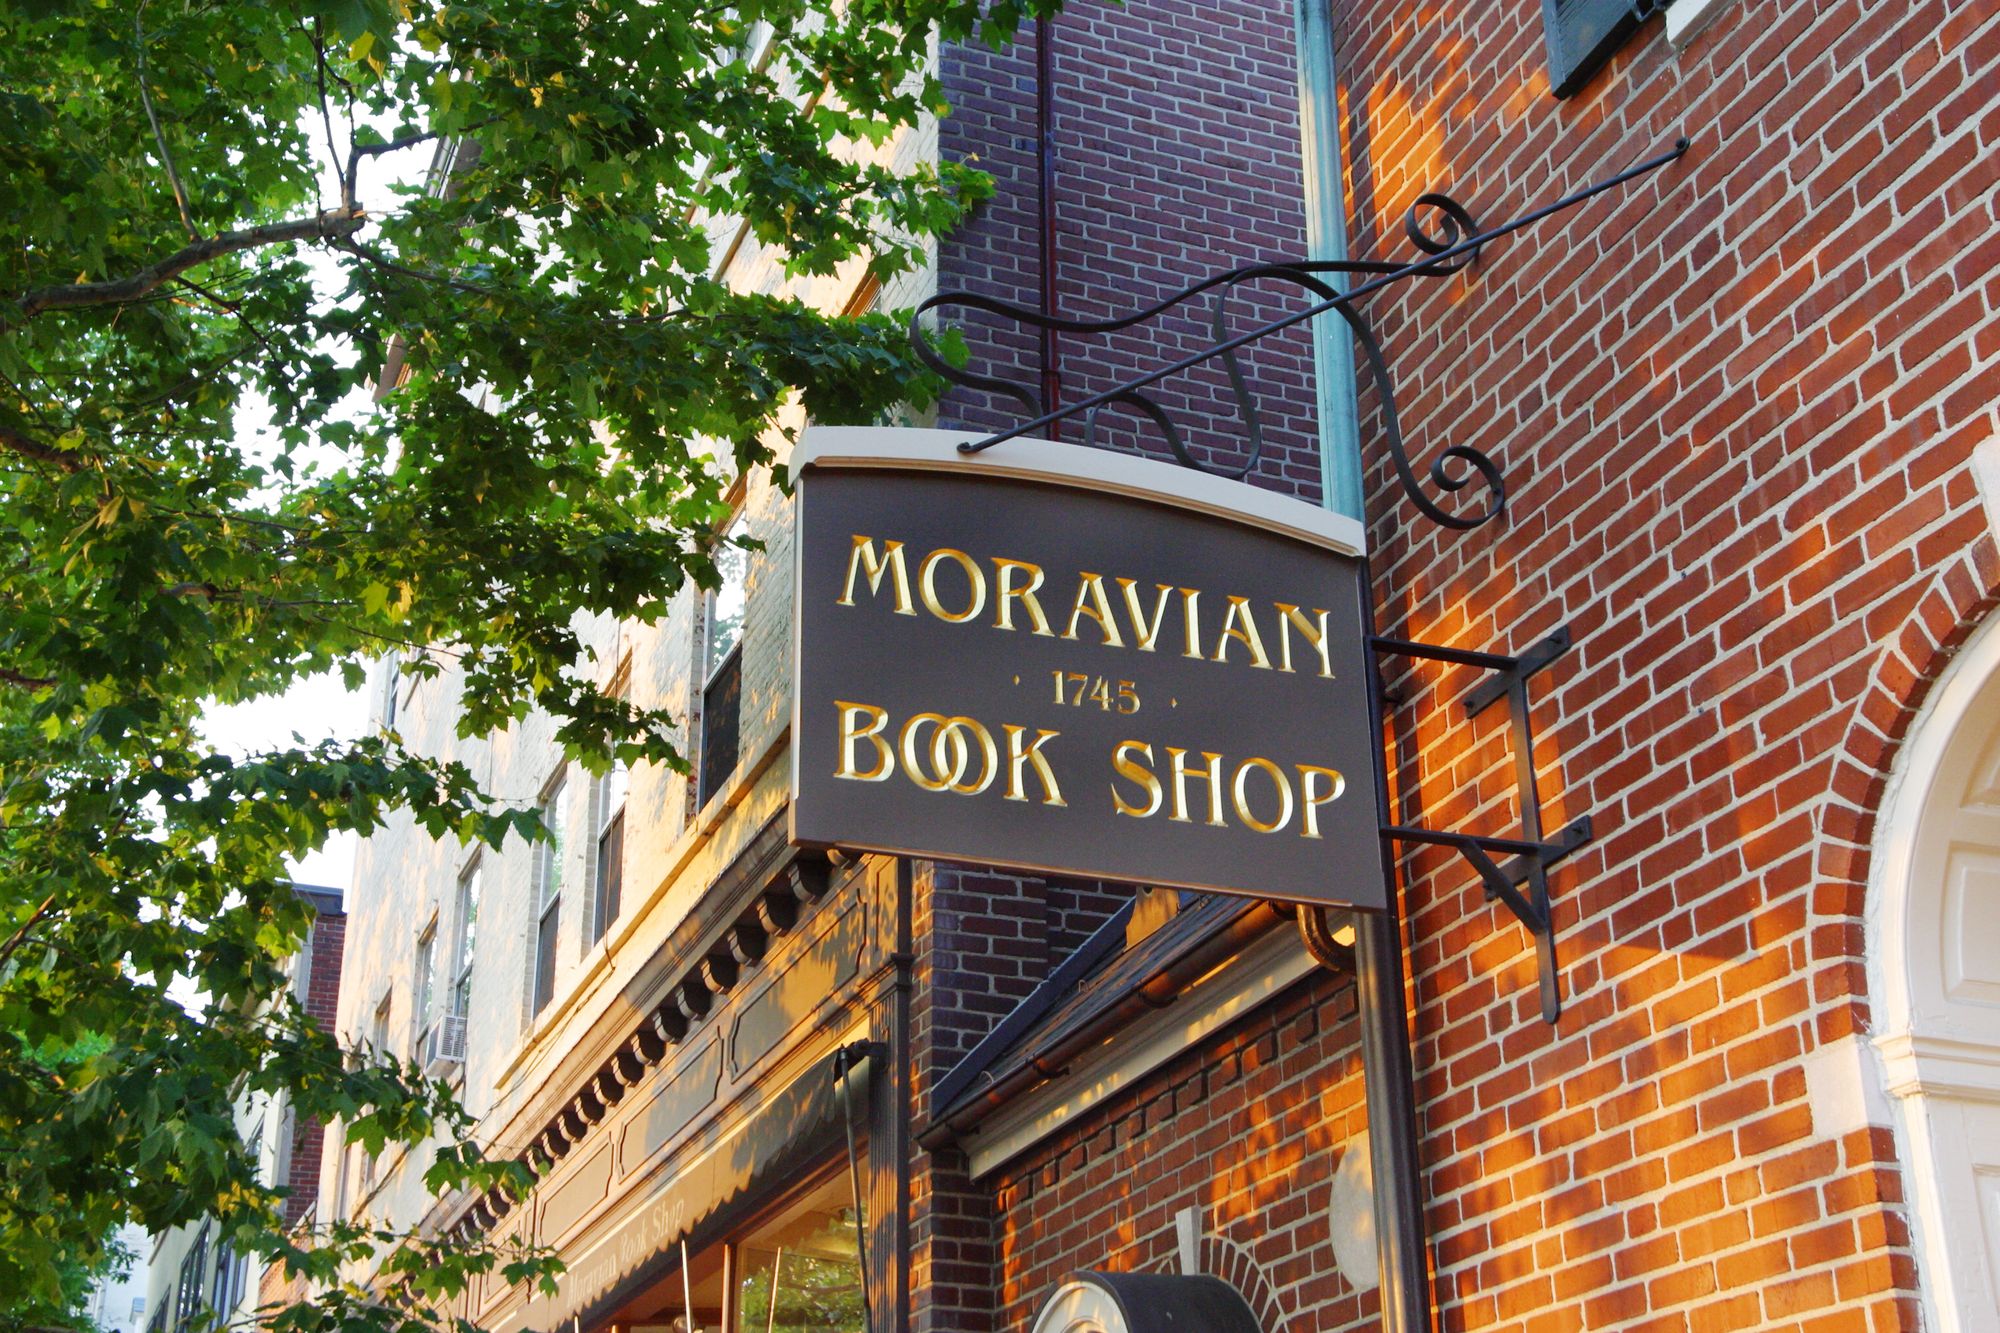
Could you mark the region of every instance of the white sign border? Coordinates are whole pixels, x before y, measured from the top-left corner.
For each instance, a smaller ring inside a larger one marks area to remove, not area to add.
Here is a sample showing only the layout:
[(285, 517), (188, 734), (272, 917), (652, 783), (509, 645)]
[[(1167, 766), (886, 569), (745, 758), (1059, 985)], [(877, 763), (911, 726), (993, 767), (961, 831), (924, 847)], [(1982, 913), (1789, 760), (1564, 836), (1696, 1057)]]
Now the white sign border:
[(905, 427), (819, 427), (804, 429), (789, 463), (794, 484), (806, 466), (944, 471), (1024, 480), (1150, 501), (1261, 529), (1355, 558), (1366, 554), (1365, 532), (1360, 522), (1288, 495), (1178, 465), (1102, 449), (1020, 437), (973, 454), (960, 453), (959, 444), (978, 438), (964, 431)]

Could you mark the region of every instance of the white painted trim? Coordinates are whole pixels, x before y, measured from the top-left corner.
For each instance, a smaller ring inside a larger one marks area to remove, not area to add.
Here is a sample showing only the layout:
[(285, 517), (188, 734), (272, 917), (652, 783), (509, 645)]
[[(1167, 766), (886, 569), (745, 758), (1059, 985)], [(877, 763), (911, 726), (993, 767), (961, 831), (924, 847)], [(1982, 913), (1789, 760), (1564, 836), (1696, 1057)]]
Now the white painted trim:
[(1732, 0), (1672, 0), (1665, 12), (1666, 33), (1670, 46), (1677, 51), (1684, 49), (1702, 29), (1709, 25)]
[(1262, 529), (1353, 557), (1365, 553), (1365, 533), (1360, 522), (1290, 496), (1184, 467), (1111, 451), (1035, 439), (1013, 439), (977, 454), (960, 454), (957, 445), (977, 437), (963, 431), (899, 427), (810, 427), (803, 432), (790, 461), (792, 482), (809, 466), (941, 471), (1024, 480), (1150, 501)]
[(1947, 835), (1939, 820), (1927, 820), (1939, 776), (1963, 730), (1980, 725), (1975, 715), (1987, 690), (2000, 687), (2000, 621), (1988, 620), (1949, 664), (1916, 719), (1885, 783), (1864, 911), (1864, 953), (1875, 1030), (1870, 1044), (1881, 1063), (1882, 1085), (1893, 1096), (1899, 1159), (1904, 1163), (1925, 1327), (1949, 1333), (1971, 1333), (1968, 1312), (1990, 1307), (1990, 1276), (1975, 1253), (1955, 1253), (1947, 1238), (1985, 1235), (1984, 1221), (1964, 1171), (1967, 1118), (1979, 1104), (2000, 1101), (2000, 1049), (1919, 1028), (1938, 1019), (1920, 1014), (1916, 1000), (1923, 982), (1910, 957), (1913, 912), (1933, 908), (1916, 881), (1916, 868), (1928, 842)]
[(1974, 448), (1971, 458), (1971, 469), (1990, 530), (2000, 536), (2000, 435), (1986, 440)]
[(2000, 1049), (1981, 1043), (1903, 1032), (1878, 1036), (1874, 1044), (1883, 1062), (1887, 1082), (1886, 1091), (1895, 1098), (1944, 1097), (1959, 1100), (2000, 1103)]
[[(2000, 618), (1983, 624), (1947, 667), (1913, 725), (1885, 785), (1864, 914), (1869, 992), (1875, 1013), (1875, 1047), (1889, 1060), (1894, 1039), (1910, 1035), (1915, 1025), (1910, 999), (1914, 989), (1908, 958), (1908, 914), (1914, 897), (1911, 877), (1919, 849), (1918, 839), (1935, 780), (1952, 742), (1990, 682), (2000, 681)], [(1913, 1086), (1915, 1070), (1891, 1065), (1887, 1087)], [(1913, 1047), (1895, 1053), (1915, 1058)]]
[(1208, 977), (1176, 1003), (1127, 1026), (1097, 1050), (1076, 1060), (1060, 1084), (1041, 1087), (995, 1112), (983, 1125), (960, 1136), (973, 1179), (983, 1176), (1085, 1114), (1169, 1060), (1266, 1003), (1317, 966), (1294, 931), (1278, 930)]

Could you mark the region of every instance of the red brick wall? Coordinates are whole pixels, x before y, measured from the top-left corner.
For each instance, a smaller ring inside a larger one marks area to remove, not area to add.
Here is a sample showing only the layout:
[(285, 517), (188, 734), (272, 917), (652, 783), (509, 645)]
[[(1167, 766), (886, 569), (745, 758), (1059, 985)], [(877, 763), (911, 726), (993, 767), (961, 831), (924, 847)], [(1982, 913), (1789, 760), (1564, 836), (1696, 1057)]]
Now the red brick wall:
[[(1555, 1029), (1539, 1021), (1529, 940), (1464, 867), (1439, 851), (1405, 858), (1418, 1096), (1443, 1329), (1911, 1328), (1917, 1317), (1901, 1169), (1886, 1129), (1835, 1135), (1812, 1123), (1801, 1057), (1869, 1027), (1861, 920), (1877, 807), (1895, 750), (1927, 688), (2000, 592), (2000, 562), (1968, 463), (1972, 447), (2000, 432), (2000, 13), (1992, 7), (1738, 0), (1679, 54), (1654, 20), (1577, 99), (1549, 98), (1539, 6), (1344, 0), (1337, 7), (1357, 249), (1407, 258), (1400, 214), (1423, 189), (1448, 189), (1488, 222), (1506, 219), (1692, 136), (1685, 162), (1501, 245), (1467, 273), (1372, 300), (1419, 465), (1458, 442), (1492, 453), (1511, 483), (1506, 518), (1463, 537), (1429, 525), (1390, 484), (1377, 418), (1366, 423), (1377, 600), (1384, 632), (1486, 650), (1518, 650), (1567, 622), (1579, 646), (1535, 681), (1538, 766), (1550, 828), (1588, 812), (1599, 839), (1559, 870), (1554, 887), (1567, 1011)], [(1084, 6), (1061, 20), (1066, 247), (1094, 259), (1063, 274), (1071, 310), (1108, 308), (1215, 268), (1298, 248), (1296, 163), (1261, 136), (1293, 134), (1289, 3), (1215, 9), (1138, 0), (1123, 11)], [(1002, 1229), (983, 1239), (955, 1181), (963, 1231), (1001, 1262), (1000, 1327), (1017, 1327), (1060, 1272), (1114, 1256), (1147, 1266), (1169, 1253), (1171, 1207), (1198, 1183), (1115, 1196), (1195, 1138), (1205, 1106), (1177, 1101), (1162, 1126), (1125, 1137), (1112, 1112), (1010, 1174), (998, 1200)], [(945, 68), (965, 114), (946, 126), (946, 151), (976, 150), (1008, 193), (944, 253), (944, 278), (1033, 301), (1031, 52), (955, 52)], [(1397, 665), (1394, 770), (1404, 820), (1507, 834), (1518, 826), (1503, 719), (1456, 708), (1472, 673)], [(1244, 1245), (1267, 1219), (1323, 1208), (1324, 1150), (1239, 1161)], [(1308, 465), (1302, 340), (1264, 381), (1294, 428), (1266, 485)], [(1343, 1327), (1319, 1256), (1301, 1245), (1288, 1327)], [(1071, 349), (1072, 393), (1129, 363)], [(946, 422), (987, 425), (999, 416), (965, 394), (947, 401)], [(1031, 373), (1032, 341), (973, 341), (976, 355), (1000, 345)], [(975, 1031), (990, 996), (958, 1012), (953, 1032)], [(983, 1328), (969, 1286), (960, 1325)]]
[[(1417, 1066), (1444, 1327), (1756, 1327), (1901, 1328), (1916, 1320), (1902, 1183), (1886, 1130), (1828, 1137), (1811, 1122), (1800, 1055), (1868, 1025), (1860, 920), (1875, 805), (1908, 713), (2000, 581), (1968, 454), (1996, 428), (2000, 13), (1991, 6), (1737, 2), (1678, 56), (1654, 23), (1574, 102), (1548, 98), (1537, 4), (1425, 7), (1402, 0), (1356, 0), (1341, 6), (1358, 234), (1383, 238), (1418, 190), (1444, 187), (1495, 222), (1651, 154), (1685, 132), (1695, 144), (1684, 164), (1499, 247), (1471, 274), (1375, 305), (1422, 460), (1450, 441), (1476, 444), (1502, 461), (1513, 487), (1506, 520), (1463, 538), (1434, 529), (1379, 483), (1371, 503), (1384, 631), (1486, 649), (1518, 649), (1567, 621), (1581, 646), (1537, 681), (1538, 761), (1554, 821), (1591, 813), (1600, 838), (1557, 875), (1556, 906), (1569, 1008), (1555, 1030), (1537, 1021), (1533, 961), (1523, 932), (1445, 855), (1410, 857)], [(1456, 670), (1423, 670), (1400, 682), (1399, 775), (1405, 817), (1503, 833), (1513, 823), (1511, 763), (1497, 717), (1470, 723), (1450, 705), (1473, 679)]]
[(987, 1183), (996, 1201), (1003, 1275), (995, 1328), (1028, 1329), (1055, 1286), (1079, 1268), (1179, 1272), (1174, 1216), (1186, 1206), (1201, 1210), (1202, 1270), (1227, 1278), (1244, 1294), (1266, 1329), (1311, 1328), (1330, 1333), (1376, 1326), (1376, 1292), (1358, 1292), (1337, 1270), (1326, 1238), (1332, 1177), (1342, 1146), (1365, 1126), (1353, 980), (1321, 971), (1198, 1049), (1173, 1060), (1113, 1099), (1076, 1130), (1054, 1137), (1001, 1168)]
[[(308, 983), (304, 1006), (307, 1012), (330, 1032), (336, 1023), (346, 924), (345, 913), (323, 913), (315, 919), (310, 944)], [(310, 1119), (302, 1124), (294, 1124), (287, 1179), (279, 1183), (289, 1190), (282, 1213), (287, 1226), (297, 1225), (313, 1207), (317, 1198), (324, 1141), (323, 1126)], [(281, 1265), (268, 1263), (261, 1267), (257, 1303), (260, 1307), (302, 1300), (309, 1294), (304, 1281), (287, 1279)]]
[[(1025, 996), (1047, 967), (1045, 895), (1039, 881), (921, 861), (914, 865), (912, 929), (916, 970), (911, 1016), (913, 1094), (921, 1122), (932, 1108), (931, 1087)], [(912, 1333), (966, 1333), (989, 1326), (996, 1261), (989, 1199), (966, 1177), (961, 1154), (948, 1150), (916, 1154), (911, 1177), (911, 1249)]]
[[(325, 1029), (332, 1032), (336, 1024), (346, 921), (345, 914), (321, 914), (314, 922), (305, 1010)], [(323, 1127), (315, 1120), (295, 1126), (287, 1185), (290, 1191), (284, 1208), (287, 1225), (297, 1223), (316, 1202), (324, 1141)]]

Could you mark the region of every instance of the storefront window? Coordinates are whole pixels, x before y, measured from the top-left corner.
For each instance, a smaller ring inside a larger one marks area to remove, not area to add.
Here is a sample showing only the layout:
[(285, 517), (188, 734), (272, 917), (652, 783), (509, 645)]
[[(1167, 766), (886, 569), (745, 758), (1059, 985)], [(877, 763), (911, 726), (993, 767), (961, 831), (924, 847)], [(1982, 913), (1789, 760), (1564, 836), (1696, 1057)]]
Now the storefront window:
[(805, 1192), (732, 1229), (727, 1235), (690, 1252), (673, 1243), (664, 1248), (656, 1278), (611, 1316), (601, 1333), (870, 1333), (864, 1301), (860, 1238), (852, 1205), (852, 1183), (844, 1161), (824, 1164), (825, 1174)]
[(844, 1171), (755, 1231), (738, 1248), (735, 1327), (742, 1333), (867, 1333), (857, 1221), (850, 1200), (850, 1184)]

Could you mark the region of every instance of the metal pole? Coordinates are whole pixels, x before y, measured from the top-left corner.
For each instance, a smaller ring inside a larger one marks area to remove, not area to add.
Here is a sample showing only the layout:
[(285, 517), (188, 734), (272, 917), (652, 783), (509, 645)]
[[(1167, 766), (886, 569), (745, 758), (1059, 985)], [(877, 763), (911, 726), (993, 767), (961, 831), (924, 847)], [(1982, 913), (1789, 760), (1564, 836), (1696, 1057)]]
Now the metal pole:
[[(1296, 25), (1299, 68), (1299, 96), (1308, 257), (1345, 263), (1350, 258), (1347, 234), (1347, 208), (1331, 0), (1298, 0)], [(1312, 323), (1324, 507), (1361, 521), (1363, 497), (1356, 397), (1356, 367), (1350, 329), (1344, 319), (1320, 317)], [(1342, 274), (1328, 274), (1328, 281), (1344, 292), (1349, 285)]]
[[(1407, 1029), (1394, 844), (1384, 837), (1381, 850), (1388, 873), (1388, 907), (1382, 912), (1353, 912), (1356, 937), (1354, 956), (1368, 1126), (1370, 1135), (1381, 1316), (1384, 1333), (1426, 1333), (1431, 1328), (1429, 1278), (1413, 1074)], [(1300, 105), (1308, 248), (1311, 258), (1348, 261), (1347, 210), (1331, 0), (1297, 0)], [(1354, 351), (1346, 320), (1321, 317), (1312, 321), (1324, 507), (1365, 523)], [(1391, 825), (1386, 760), (1379, 744), (1374, 751), (1379, 826)], [(1375, 635), (1372, 577), (1364, 563), (1359, 614), (1367, 634)], [(1366, 672), (1369, 716), (1385, 718), (1379, 673), (1371, 661)], [(1332, 923), (1322, 920), (1318, 934), (1330, 934)], [(1328, 275), (1345, 290), (1341, 276)]]
[[(1058, 313), (1057, 273), (1058, 243), (1054, 187), (1055, 157), (1053, 93), (1053, 15), (1043, 15), (1036, 22), (1036, 106), (1038, 151), (1037, 166), (1040, 302), (1042, 315), (1053, 319)], [(1043, 411), (1048, 412), (1061, 408), (1060, 348), (1056, 329), (1044, 324), (1039, 330), (1040, 372)], [(1051, 423), (1048, 439), (1060, 440), (1060, 423)]]

